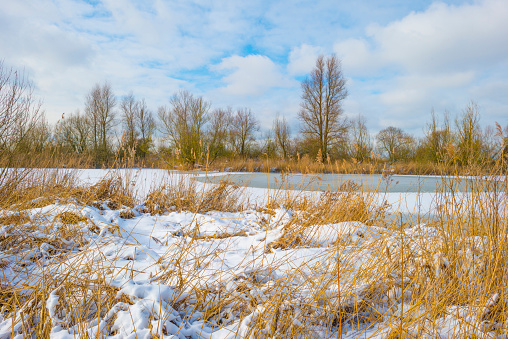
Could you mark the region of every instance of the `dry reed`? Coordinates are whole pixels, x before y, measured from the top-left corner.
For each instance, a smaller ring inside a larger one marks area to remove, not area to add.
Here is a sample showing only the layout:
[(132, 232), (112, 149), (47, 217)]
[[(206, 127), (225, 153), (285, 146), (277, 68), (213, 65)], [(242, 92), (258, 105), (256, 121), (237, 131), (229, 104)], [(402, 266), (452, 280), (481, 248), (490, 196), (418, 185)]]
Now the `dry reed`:
[[(386, 206), (379, 205), (372, 192), (360, 192), (350, 185), (343, 193), (327, 193), (315, 196), (279, 192), (251, 211), (265, 239), (246, 261), (241, 272), (225, 271), (217, 276), (216, 262), (224, 251), (233, 250), (236, 239), (252, 236), (244, 232), (211, 237), (192, 236), (192, 229), (173, 235), (174, 242), (156, 264), (160, 267), (151, 279), (176, 291), (169, 304), (182, 315), (199, 315), (202, 327), (213, 326), (216, 330), (229, 329), (238, 337), (273, 337), (280, 338), (348, 337), (433, 338), (442, 335), (443, 328), (449, 326), (449, 337), (466, 338), (503, 337), (508, 329), (508, 242), (505, 180), (478, 181), (468, 194), (457, 192), (449, 178), (444, 180), (437, 214), (424, 225), (417, 222), (418, 216), (414, 214), (404, 221), (387, 216)], [(135, 298), (121, 293), (112, 276), (134, 273), (134, 268), (109, 267), (96, 260), (104, 253), (95, 253), (89, 238), (122, 233), (114, 223), (104, 230), (77, 212), (62, 212), (49, 222), (44, 213), (32, 212), (55, 203), (69, 203), (79, 209), (96, 202), (118, 212), (122, 219), (134, 218), (136, 201), (126, 179), (113, 176), (89, 187), (76, 186), (75, 173), (66, 170), (38, 172), (14, 170), (2, 177), (0, 205), (2, 209), (0, 245), (2, 269), (36, 264), (42, 268), (29, 278), (19, 269), (15, 278), (25, 282), (22, 287), (0, 276), (0, 303), (1, 319), (11, 319), (13, 336), (19, 334), (25, 337), (48, 337), (56, 325), (79, 337), (89, 336), (92, 324), (102, 324), (109, 336), (120, 335), (114, 323), (119, 312), (135, 304)], [(241, 189), (224, 182), (200, 190), (192, 180), (169, 181), (151, 191), (142, 205), (147, 213), (163, 215), (173, 211), (187, 211), (199, 216), (213, 211), (240, 212), (249, 208)], [(330, 241), (324, 243), (318, 232), (326, 227), (353, 221), (358, 222), (353, 230), (343, 234), (330, 234)], [(169, 330), (169, 322), (156, 329), (158, 311), (152, 310), (150, 316), (152, 336), (160, 337)], [(306, 260), (296, 260), (294, 256), (308, 251), (314, 254)], [(70, 258), (74, 258), (73, 268), (65, 266)]]

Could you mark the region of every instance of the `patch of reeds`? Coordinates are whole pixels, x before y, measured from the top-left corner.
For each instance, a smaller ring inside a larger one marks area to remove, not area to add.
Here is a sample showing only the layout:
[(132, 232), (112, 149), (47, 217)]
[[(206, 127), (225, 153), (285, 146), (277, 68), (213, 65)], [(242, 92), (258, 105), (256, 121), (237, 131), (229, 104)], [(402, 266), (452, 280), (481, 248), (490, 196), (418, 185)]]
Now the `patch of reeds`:
[(420, 161), (403, 161), (391, 163), (378, 159), (367, 160), (360, 162), (353, 159), (348, 159), (330, 160), (322, 162), (305, 155), (297, 158), (284, 159), (280, 158), (250, 159), (235, 158), (231, 159), (219, 159), (208, 165), (206, 169), (230, 172), (298, 173), (305, 174), (332, 173), (339, 174), (381, 174), (389, 170), (392, 174), (409, 175), (476, 175), (488, 173), (492, 170), (492, 165), (481, 167), (457, 166), (452, 163), (436, 163)]
[(182, 178), (175, 180), (170, 180), (162, 185), (151, 190), (147, 196), (144, 204), (148, 213), (155, 214), (161, 214), (170, 211), (188, 211), (196, 213), (205, 213), (211, 211), (233, 212), (240, 211), (246, 208), (246, 199), (242, 195), (242, 189), (232, 184), (225, 180), (208, 187), (198, 188), (196, 182), (187, 178)]
[(76, 225), (80, 223), (81, 222), (86, 222), (87, 220), (86, 218), (81, 215), (78, 214), (73, 212), (66, 211), (57, 215), (57, 218), (65, 225)]
[[(373, 192), (362, 192), (353, 186), (343, 187), (343, 192), (316, 194), (271, 193), (264, 204), (256, 206), (259, 226), (266, 228), (266, 245), (246, 259), (243, 272), (232, 270), (213, 276), (221, 251), (231, 250), (232, 238), (251, 236), (242, 232), (213, 237), (193, 237), (185, 235), (161, 257), (159, 272), (152, 279), (177, 291), (171, 305), (183, 315), (199, 315), (203, 324), (212, 324), (216, 330), (230, 328), (238, 338), (274, 337), (279, 338), (349, 337), (432, 338), (443, 336), (443, 328), (449, 327), (448, 338), (481, 338), (506, 336), (508, 329), (508, 216), (506, 200), (506, 177), (488, 181), (477, 179), (468, 194), (457, 192), (449, 180), (462, 180), (459, 176), (443, 180), (442, 194), (435, 214), (423, 225), (416, 214), (405, 219), (387, 218), (386, 205), (380, 205)], [(91, 323), (103, 324), (111, 337), (120, 333), (113, 326), (117, 313), (135, 303), (135, 298), (123, 294), (111, 283), (114, 270), (129, 270), (103, 266), (96, 258), (102, 254), (82, 251), (72, 268), (62, 264), (85, 245), (82, 236), (86, 232), (100, 233), (89, 220), (74, 212), (62, 212), (41, 231), (39, 215), (29, 216), (25, 210), (36, 209), (56, 201), (71, 201), (81, 206), (98, 202), (112, 209), (122, 209), (118, 216), (125, 219), (134, 217), (133, 209), (135, 199), (122, 178), (111, 177), (89, 187), (76, 187), (74, 178), (61, 172), (41, 176), (19, 172), (3, 182), (0, 206), (9, 212), (1, 216), (0, 267), (4, 270), (34, 263), (43, 268), (28, 279), (21, 270), (17, 273), (27, 284), (16, 287), (0, 276), (0, 309), (2, 318), (12, 320), (12, 334), (28, 337), (49, 337), (55, 325), (70, 330), (78, 337), (90, 336)], [(227, 182), (201, 187), (192, 181), (182, 179), (165, 183), (152, 189), (144, 203), (147, 213), (161, 214), (173, 211), (187, 211), (197, 214), (213, 211), (238, 212), (249, 208), (241, 189)], [(322, 226), (358, 221), (358, 228), (346, 234), (329, 234), (334, 240), (315, 247), (312, 242)], [(221, 243), (220, 252), (214, 247), (198, 252), (193, 248), (215, 241)], [(313, 257), (300, 261), (294, 259), (299, 250), (312, 252)], [(151, 321), (156, 319), (157, 310), (148, 310)], [(159, 331), (154, 328), (154, 334), (160, 337), (167, 328)]]

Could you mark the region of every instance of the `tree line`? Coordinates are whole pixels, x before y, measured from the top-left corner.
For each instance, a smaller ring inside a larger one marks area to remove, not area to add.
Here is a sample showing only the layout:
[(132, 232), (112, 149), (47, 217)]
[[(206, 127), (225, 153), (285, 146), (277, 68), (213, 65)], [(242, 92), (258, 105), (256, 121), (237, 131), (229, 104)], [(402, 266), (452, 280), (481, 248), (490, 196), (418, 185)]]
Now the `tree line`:
[(423, 137), (418, 138), (392, 125), (374, 134), (368, 131), (365, 117), (346, 118), (342, 106), (348, 94), (340, 60), (335, 55), (318, 57), (314, 68), (301, 84), (302, 92), (299, 114), (300, 130), (293, 134), (286, 117), (275, 116), (270, 130), (259, 136), (260, 122), (249, 108), (212, 108), (211, 102), (184, 90), (174, 94), (165, 105), (152, 112), (144, 99), (139, 99), (132, 93), (118, 99), (109, 83), (96, 84), (85, 96), (83, 109), (69, 114), (65, 113), (56, 124), (50, 125), (45, 118), (41, 102), (34, 98), (33, 85), (24, 73), (5, 67), (0, 61), (0, 152), (3, 159), (11, 159), (20, 154), (34, 154), (55, 150), (62, 153), (89, 156), (97, 166), (119, 156), (145, 159), (149, 156), (190, 164), (209, 164), (220, 158), (283, 158), (289, 160), (307, 156), (319, 162), (328, 162), (343, 159), (359, 162), (372, 161), (450, 163), (466, 166), (494, 161), (508, 155), (508, 130), (498, 125), (481, 128), (478, 106), (472, 101), (454, 120), (446, 112), (440, 117), (433, 112), (424, 129)]

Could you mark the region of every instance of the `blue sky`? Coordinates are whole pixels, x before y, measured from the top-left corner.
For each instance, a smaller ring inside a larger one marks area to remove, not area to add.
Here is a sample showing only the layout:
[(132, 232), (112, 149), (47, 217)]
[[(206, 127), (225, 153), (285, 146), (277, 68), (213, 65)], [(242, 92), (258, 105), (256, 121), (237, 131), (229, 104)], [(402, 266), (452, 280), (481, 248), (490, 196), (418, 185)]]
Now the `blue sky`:
[(343, 73), (348, 80), (349, 97), (344, 102), (345, 115), (351, 117), (361, 114), (365, 116), (372, 134), (392, 124), (420, 136), (433, 108), (439, 114), (447, 110), (453, 116), (460, 113), (472, 99), (478, 103), (483, 125), (499, 122), (504, 126), (508, 124), (508, 0), (450, 1), (416, 1), (396, 0), (374, 1), (215, 1), (159, 0), (137, 1), (19, 0), (0, 2), (0, 57), (6, 65), (25, 69), (35, 84), (35, 94), (43, 99), (48, 120), (54, 122), (64, 113), (82, 109), (85, 96), (95, 83), (109, 81), (118, 98), (132, 91), (137, 98), (145, 98), (152, 111), (165, 104), (177, 90), (186, 89), (211, 101), (213, 106), (250, 107), (258, 117), (263, 127), (269, 129), (276, 114), (286, 116), (296, 133), (300, 96), (300, 81), (311, 70), (318, 55), (336, 53), (342, 60)]

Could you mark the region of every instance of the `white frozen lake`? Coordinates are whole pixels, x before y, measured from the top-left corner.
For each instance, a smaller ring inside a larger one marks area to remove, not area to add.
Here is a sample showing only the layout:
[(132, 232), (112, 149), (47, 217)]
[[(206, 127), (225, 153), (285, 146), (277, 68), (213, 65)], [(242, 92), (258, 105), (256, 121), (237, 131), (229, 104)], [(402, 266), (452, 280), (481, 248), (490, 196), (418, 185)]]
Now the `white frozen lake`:
[(356, 186), (358, 191), (375, 191), (381, 193), (434, 193), (448, 191), (452, 188), (458, 192), (470, 192), (475, 186), (475, 180), (468, 178), (464, 178), (433, 176), (399, 175), (384, 176), (380, 174), (304, 174), (254, 173), (236, 173), (232, 174), (215, 175), (214, 177), (207, 176), (198, 177), (195, 179), (201, 182), (216, 183), (222, 180), (228, 180), (235, 184), (248, 187), (278, 189), (312, 191), (342, 191), (347, 186), (353, 184)]

